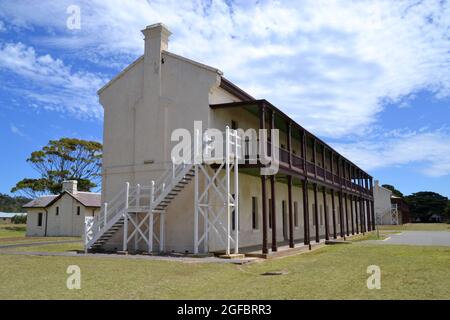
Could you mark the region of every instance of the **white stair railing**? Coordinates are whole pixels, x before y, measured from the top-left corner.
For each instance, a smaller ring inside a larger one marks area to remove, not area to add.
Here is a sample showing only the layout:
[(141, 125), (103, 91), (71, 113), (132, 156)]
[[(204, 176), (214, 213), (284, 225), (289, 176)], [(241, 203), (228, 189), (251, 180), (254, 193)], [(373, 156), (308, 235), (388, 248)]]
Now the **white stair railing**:
[(85, 219), (85, 247), (89, 248), (128, 211), (136, 210), (139, 211), (153, 211), (161, 202), (186, 175), (192, 167), (192, 164), (178, 164), (172, 163), (172, 165), (156, 182), (153, 180), (151, 186), (145, 186), (137, 185), (134, 187), (130, 187), (128, 181), (122, 190), (110, 201), (104, 204), (99, 214), (93, 219)]

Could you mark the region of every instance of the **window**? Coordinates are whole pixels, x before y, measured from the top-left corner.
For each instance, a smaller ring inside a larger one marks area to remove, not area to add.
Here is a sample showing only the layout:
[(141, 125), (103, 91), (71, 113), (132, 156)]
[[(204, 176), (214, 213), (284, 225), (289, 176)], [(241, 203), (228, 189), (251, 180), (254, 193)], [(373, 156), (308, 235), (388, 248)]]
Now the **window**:
[(235, 130), (238, 129), (238, 124), (235, 120), (231, 120), (231, 129)]
[(316, 208), (314, 203), (312, 203), (312, 211), (311, 209), (313, 220), (313, 226), (316, 226), (316, 210), (315, 210)]
[(255, 229), (253, 230), (258, 229), (258, 206), (257, 197), (252, 197), (252, 228)]
[(297, 227), (298, 227), (298, 202), (296, 201), (294, 201), (294, 226)]
[(319, 210), (320, 214), (320, 225), (323, 226), (323, 208), (321, 204), (320, 206), (320, 212)]
[(272, 228), (272, 199), (270, 199), (268, 200), (269, 204), (268, 206), (269, 210), (268, 209), (269, 216), (269, 228)]
[(59, 214), (59, 206), (56, 207), (56, 212), (55, 213), (57, 217)]
[(79, 217), (80, 213), (80, 206), (77, 206), (77, 214)]
[(37, 226), (40, 227), (42, 226), (43, 213), (39, 212), (41, 213), (38, 213), (38, 217)]

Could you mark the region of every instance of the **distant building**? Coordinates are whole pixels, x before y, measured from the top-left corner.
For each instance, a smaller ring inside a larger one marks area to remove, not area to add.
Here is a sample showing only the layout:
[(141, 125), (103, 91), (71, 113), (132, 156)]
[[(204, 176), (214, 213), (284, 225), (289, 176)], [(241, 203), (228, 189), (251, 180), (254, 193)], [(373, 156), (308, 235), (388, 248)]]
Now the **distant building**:
[(380, 185), (378, 180), (375, 180), (374, 185), (374, 205), (376, 220), (376, 225), (384, 225), (397, 224), (393, 218), (392, 213), (392, 205), (391, 203), (392, 191), (388, 189), (381, 186)]
[(77, 181), (65, 181), (63, 184), (63, 192), (58, 195), (50, 195), (39, 197), (22, 206), (27, 209), (28, 214), (27, 221), (27, 236), (81, 236), (84, 231), (84, 225), (85, 217), (94, 216), (100, 211), (100, 193), (84, 192), (77, 191)]
[(10, 213), (0, 212), (0, 224), (7, 224), (12, 223), (12, 221), (13, 217), (18, 216), (22, 216), (27, 214), (25, 213)]
[(404, 199), (400, 197), (392, 195), (391, 197), (392, 209), (393, 215), (397, 215), (398, 224), (402, 224), (409, 223), (411, 222), (409, 206), (408, 205)]

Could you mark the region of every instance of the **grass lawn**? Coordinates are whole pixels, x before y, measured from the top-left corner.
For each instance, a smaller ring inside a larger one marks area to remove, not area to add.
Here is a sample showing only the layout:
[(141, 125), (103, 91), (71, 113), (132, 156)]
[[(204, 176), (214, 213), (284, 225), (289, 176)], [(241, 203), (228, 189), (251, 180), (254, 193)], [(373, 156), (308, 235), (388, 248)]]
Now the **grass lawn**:
[[(332, 245), (304, 254), (240, 266), (225, 264), (172, 262), (166, 261), (78, 257), (51, 257), (0, 255), (0, 299), (12, 299), (16, 298), (31, 299), (450, 299), (450, 248), (446, 247), (379, 245), (371, 245), (357, 242), (347, 245)], [(66, 270), (69, 265), (78, 265), (81, 269), (82, 290), (67, 290), (66, 285), (67, 275)], [(368, 265), (378, 265), (381, 269), (381, 290), (367, 290), (366, 281), (369, 276), (366, 272)], [(260, 274), (270, 271), (287, 271), (286, 275), (264, 276)]]
[(25, 237), (26, 229), (26, 225), (24, 224), (0, 224), (0, 242), (3, 238), (18, 237)]
[(81, 237), (26, 237), (26, 224), (5, 224), (0, 226), (0, 246), (3, 245), (18, 244), (38, 242), (47, 242), (65, 240), (81, 240)]
[(442, 223), (409, 223), (411, 224), (399, 225), (386, 225), (376, 226), (381, 230), (395, 230), (416, 231), (450, 231), (450, 224)]
[(39, 245), (16, 247), (0, 248), (0, 252), (8, 251), (11, 252), (61, 252), (76, 251), (80, 251), (84, 250), (83, 242), (82, 244), (81, 240), (79, 243), (63, 243), (55, 244)]

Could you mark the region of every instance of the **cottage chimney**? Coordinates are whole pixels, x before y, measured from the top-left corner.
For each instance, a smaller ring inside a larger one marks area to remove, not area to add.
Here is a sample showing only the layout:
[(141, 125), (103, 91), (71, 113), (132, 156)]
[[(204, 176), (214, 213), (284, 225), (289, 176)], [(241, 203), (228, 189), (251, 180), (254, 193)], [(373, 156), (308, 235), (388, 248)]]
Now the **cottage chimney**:
[(62, 186), (62, 190), (65, 191), (66, 191), (72, 194), (76, 194), (77, 192), (77, 180), (70, 180), (66, 181), (63, 181)]

